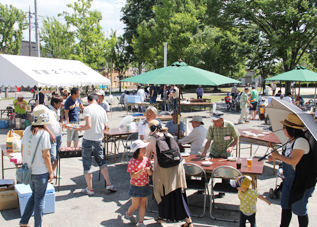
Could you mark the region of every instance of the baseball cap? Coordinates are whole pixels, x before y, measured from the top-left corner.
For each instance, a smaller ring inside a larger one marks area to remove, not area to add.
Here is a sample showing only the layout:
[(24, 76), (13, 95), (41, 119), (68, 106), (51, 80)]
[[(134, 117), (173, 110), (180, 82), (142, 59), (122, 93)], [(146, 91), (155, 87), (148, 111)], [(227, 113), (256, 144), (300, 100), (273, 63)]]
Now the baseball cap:
[(213, 114), (211, 118), (213, 119), (211, 120), (216, 120), (214, 121), (221, 119), (219, 118), (223, 118), (224, 114), (224, 113), (220, 111), (217, 111), (213, 112)]
[(240, 176), (239, 178), (235, 180), (230, 182), (231, 186), (234, 188), (242, 187), (245, 188), (249, 188), (249, 187), (251, 183), (251, 178), (248, 176)]
[(249, 87), (245, 87), (245, 90), (249, 90)]
[(252, 89), (256, 89), (256, 86), (252, 86)]
[(149, 144), (149, 142), (146, 143), (141, 140), (135, 140), (131, 145), (131, 151), (133, 152), (140, 148), (144, 148), (148, 146)]
[(98, 95), (105, 96), (105, 94), (103, 90), (99, 90), (95, 93)]

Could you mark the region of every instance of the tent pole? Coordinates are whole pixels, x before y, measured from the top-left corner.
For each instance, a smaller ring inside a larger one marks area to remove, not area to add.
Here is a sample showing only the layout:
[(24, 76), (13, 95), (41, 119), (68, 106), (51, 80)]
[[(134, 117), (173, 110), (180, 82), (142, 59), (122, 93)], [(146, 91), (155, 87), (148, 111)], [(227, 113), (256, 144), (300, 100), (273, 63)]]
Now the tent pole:
[(179, 93), (178, 102), (179, 100), (178, 107), (178, 120), (177, 118), (178, 126), (178, 131), (177, 140), (181, 139), (180, 138), (180, 107), (181, 109), (180, 103), (180, 99), (181, 89), (181, 85), (179, 85)]

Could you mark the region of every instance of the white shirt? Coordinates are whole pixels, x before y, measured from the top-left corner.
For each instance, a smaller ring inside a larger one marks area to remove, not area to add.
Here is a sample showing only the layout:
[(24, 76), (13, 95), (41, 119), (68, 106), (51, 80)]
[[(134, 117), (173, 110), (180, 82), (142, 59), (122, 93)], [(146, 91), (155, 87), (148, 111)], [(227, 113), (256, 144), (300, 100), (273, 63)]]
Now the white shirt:
[(48, 108), (55, 113), (56, 117), (56, 121), (55, 121), (52, 123), (48, 125), (47, 126), (49, 130), (53, 133), (55, 137), (62, 135), (62, 129), (59, 123), (60, 117), (60, 109), (56, 109), (51, 105), (50, 104)]
[(124, 104), (127, 104), (128, 102), (129, 95), (127, 94), (125, 94), (124, 99)]
[(99, 104), (105, 111), (109, 112), (110, 111), (110, 107), (107, 101), (104, 100), (101, 104)]
[(178, 99), (179, 97), (179, 89), (175, 86), (174, 85), (175, 92), (175, 96), (174, 94), (173, 99)]
[(43, 174), (48, 172), (48, 170), (44, 161), (43, 154), (43, 150), (51, 149), (51, 145), (50, 136), (48, 132), (44, 130), (38, 130), (37, 134), (33, 135), (31, 131), (31, 126), (28, 126), (25, 130), (22, 139), (23, 151), (22, 149), (23, 159), (23, 163), (27, 163), (28, 167), (30, 168), (34, 152), (40, 137), (43, 132), (43, 135), (39, 143), (38, 148), (37, 147), (35, 158), (32, 167), (32, 174), (37, 175)]
[(94, 104), (90, 104), (90, 105), (84, 108), (83, 113), (84, 118), (89, 117), (91, 121), (91, 128), (85, 131), (83, 137), (84, 139), (94, 141), (99, 141), (103, 139), (103, 130), (105, 129), (105, 125), (108, 121), (106, 112), (100, 105)]
[(200, 149), (205, 146), (206, 141), (207, 129), (202, 125), (199, 126), (193, 129), (189, 135), (180, 140), (181, 144), (191, 144), (191, 153), (189, 154), (197, 154)]
[(292, 98), (288, 96), (285, 97), (284, 96), (282, 100), (288, 101), (288, 102), (292, 103)]
[(138, 128), (138, 139), (140, 139), (140, 135), (143, 135), (144, 136), (144, 140), (147, 140), (148, 136), (149, 136), (150, 130), (148, 122), (147, 122), (145, 118), (143, 121), (142, 119), (139, 123)]
[(145, 98), (145, 93), (144, 89), (139, 89), (137, 93), (137, 96), (140, 96), (140, 101), (143, 102), (144, 102), (144, 101), (146, 97)]

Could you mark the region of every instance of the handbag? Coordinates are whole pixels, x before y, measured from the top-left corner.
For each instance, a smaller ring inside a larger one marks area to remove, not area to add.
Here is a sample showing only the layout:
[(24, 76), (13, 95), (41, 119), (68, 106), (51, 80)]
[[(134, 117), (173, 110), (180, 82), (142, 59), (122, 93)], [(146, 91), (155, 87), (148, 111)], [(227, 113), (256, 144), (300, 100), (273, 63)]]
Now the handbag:
[(29, 185), (31, 183), (32, 167), (35, 157), (38, 146), (43, 134), (44, 133), (42, 133), (37, 143), (33, 156), (30, 168), (28, 167), (27, 163), (24, 163), (21, 167), (17, 169), (16, 173), (16, 177), (17, 181), (18, 181), (25, 184), (25, 185)]

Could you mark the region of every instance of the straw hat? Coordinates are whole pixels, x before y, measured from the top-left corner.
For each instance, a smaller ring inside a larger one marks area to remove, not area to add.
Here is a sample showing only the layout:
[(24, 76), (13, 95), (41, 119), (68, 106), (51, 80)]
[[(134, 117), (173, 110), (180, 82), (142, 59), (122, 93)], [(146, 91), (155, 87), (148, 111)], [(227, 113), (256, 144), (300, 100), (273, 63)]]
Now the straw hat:
[(297, 129), (303, 129), (304, 127), (303, 123), (296, 114), (290, 113), (292, 114), (288, 114), (288, 115), (284, 121), (280, 121), (280, 123), (288, 127), (294, 128)]
[(56, 116), (54, 112), (50, 110), (46, 107), (43, 105), (39, 105), (34, 108), (33, 113), (34, 117), (32, 125), (36, 126), (41, 125), (47, 125), (53, 123), (55, 120), (56, 122)]
[(166, 131), (169, 129), (166, 127), (162, 127), (161, 123), (157, 120), (151, 120), (149, 123), (149, 127), (151, 131), (149, 134), (150, 135), (157, 131), (161, 131), (162, 130)]
[(195, 114), (193, 118), (190, 122), (194, 121), (199, 122), (201, 122), (202, 125), (204, 125), (204, 123), (202, 119), (202, 116), (196, 115)]

